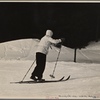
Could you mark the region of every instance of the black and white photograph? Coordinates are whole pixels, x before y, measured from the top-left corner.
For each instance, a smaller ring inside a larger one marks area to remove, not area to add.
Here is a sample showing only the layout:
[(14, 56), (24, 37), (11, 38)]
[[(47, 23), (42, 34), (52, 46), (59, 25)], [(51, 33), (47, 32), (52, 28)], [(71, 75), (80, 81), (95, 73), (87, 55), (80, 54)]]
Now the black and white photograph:
[(98, 2), (55, 2), (51, 1), (47, 2), (41, 2), (43, 1), (37, 2), (38, 1), (32, 2), (9, 2), (0, 2), (0, 99), (52, 99), (94, 99), (100, 99), (100, 3)]

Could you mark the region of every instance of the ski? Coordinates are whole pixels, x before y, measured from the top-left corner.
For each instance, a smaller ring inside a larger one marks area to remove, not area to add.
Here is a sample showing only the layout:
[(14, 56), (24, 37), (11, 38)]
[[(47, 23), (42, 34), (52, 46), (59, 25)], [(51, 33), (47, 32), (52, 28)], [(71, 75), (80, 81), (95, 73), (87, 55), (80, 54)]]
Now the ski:
[(62, 80), (62, 81), (66, 81), (70, 79), (70, 74), (67, 78)]
[(35, 80), (29, 81), (25, 81), (13, 82), (9, 82), (12, 83), (21, 83), (19, 84), (28, 83), (43, 83), (54, 82), (58, 82), (63, 80), (64, 79), (64, 75), (63, 77), (57, 80), (51, 80), (39, 81), (33, 81)]
[(24, 84), (27, 83), (25, 84), (29, 83), (27, 84), (40, 83), (49, 83), (58, 82), (67, 81), (70, 77), (69, 75), (65, 80), (64, 77), (65, 79), (64, 75), (63, 77), (57, 80), (51, 80), (39, 81), (32, 81), (34, 80), (30, 81), (25, 81), (13, 82), (9, 82), (12, 84)]

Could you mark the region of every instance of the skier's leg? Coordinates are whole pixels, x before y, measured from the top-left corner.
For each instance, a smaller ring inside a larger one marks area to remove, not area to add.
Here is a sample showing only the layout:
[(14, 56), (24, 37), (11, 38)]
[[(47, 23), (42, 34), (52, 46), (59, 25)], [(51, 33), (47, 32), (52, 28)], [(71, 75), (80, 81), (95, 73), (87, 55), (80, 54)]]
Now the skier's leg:
[(37, 52), (36, 54), (36, 66), (33, 71), (30, 78), (34, 80), (37, 80), (35, 76), (37, 76), (38, 71), (39, 69), (38, 70), (39, 66), (38, 68), (39, 64), (38, 65), (39, 61), (39, 56), (38, 58), (39, 54)]
[[(46, 59), (46, 55), (41, 53), (36, 53), (36, 66), (33, 72), (32, 71), (32, 75), (31, 78), (34, 79), (34, 78), (37, 80), (41, 80), (43, 76), (43, 73), (45, 69)], [(36, 77), (37, 77), (38, 78), (36, 78)]]
[(43, 73), (45, 69), (46, 59), (46, 55), (41, 53), (39, 54), (39, 58), (38, 67), (39, 65), (38, 75), (37, 75), (39, 80), (41, 80), (43, 76)]

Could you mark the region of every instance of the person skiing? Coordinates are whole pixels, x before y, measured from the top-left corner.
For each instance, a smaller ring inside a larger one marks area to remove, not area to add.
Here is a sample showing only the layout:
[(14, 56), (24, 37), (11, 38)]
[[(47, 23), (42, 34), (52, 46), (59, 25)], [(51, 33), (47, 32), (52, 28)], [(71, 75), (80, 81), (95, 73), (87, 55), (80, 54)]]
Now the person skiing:
[(52, 44), (56, 44), (54, 45), (61, 43), (62, 43), (63, 39), (64, 38), (58, 39), (54, 39), (52, 38), (53, 34), (54, 33), (50, 30), (47, 30), (45, 36), (41, 38), (41, 39), (38, 45), (36, 53), (36, 66), (31, 75), (30, 79), (34, 80), (35, 81), (45, 81), (45, 79), (42, 79), (44, 70), (45, 70), (46, 58), (46, 54), (47, 56), (49, 48)]

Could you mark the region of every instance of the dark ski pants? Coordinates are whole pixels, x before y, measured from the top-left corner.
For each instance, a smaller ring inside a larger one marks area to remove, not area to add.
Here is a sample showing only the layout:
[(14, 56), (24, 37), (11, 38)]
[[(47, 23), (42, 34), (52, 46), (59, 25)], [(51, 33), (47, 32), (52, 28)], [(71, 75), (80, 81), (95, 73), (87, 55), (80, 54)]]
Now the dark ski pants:
[(39, 80), (42, 79), (44, 70), (45, 70), (46, 59), (46, 55), (42, 53), (37, 52), (36, 55), (36, 66), (33, 72), (32, 71), (32, 76), (30, 77), (33, 77), (37, 76)]

